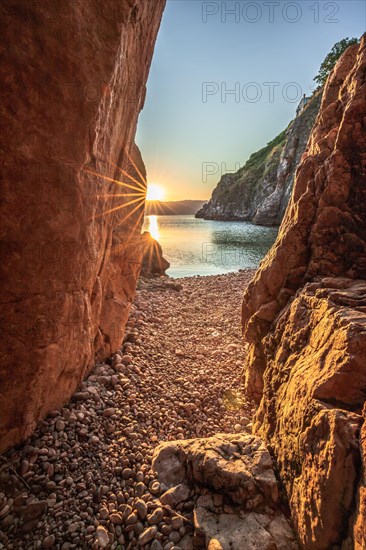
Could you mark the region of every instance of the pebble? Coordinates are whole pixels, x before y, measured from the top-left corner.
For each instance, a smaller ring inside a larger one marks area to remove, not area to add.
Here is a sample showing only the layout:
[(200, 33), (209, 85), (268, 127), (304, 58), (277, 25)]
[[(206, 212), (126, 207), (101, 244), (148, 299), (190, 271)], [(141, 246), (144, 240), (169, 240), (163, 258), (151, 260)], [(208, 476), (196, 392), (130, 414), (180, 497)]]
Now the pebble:
[(149, 524), (154, 525), (159, 523), (163, 520), (164, 516), (164, 512), (162, 508), (156, 508), (152, 514), (148, 516), (148, 518), (147, 519)]
[(104, 526), (98, 526), (97, 528), (96, 535), (96, 539), (101, 547), (102, 548), (106, 548), (110, 545), (109, 537), (108, 533)]
[(53, 547), (55, 543), (56, 539), (55, 535), (52, 534), (48, 536), (43, 540), (43, 548), (45, 549), (49, 549)]
[(104, 417), (108, 417), (112, 416), (116, 413), (116, 409), (113, 407), (109, 408), (108, 408), (103, 411), (103, 415)]
[(161, 487), (159, 482), (156, 481), (152, 483), (150, 487), (150, 490), (153, 495), (156, 495), (160, 493)]
[[(118, 513), (112, 513), (109, 517), (110, 520), (112, 524), (116, 525), (120, 525), (123, 523), (122, 516)], [(126, 521), (127, 525), (128, 523), (128, 521)], [(128, 518), (126, 519), (128, 520)]]
[(175, 530), (171, 532), (169, 536), (169, 540), (175, 544), (178, 543), (181, 538), (180, 533), (177, 531)]
[(79, 525), (76, 521), (75, 523), (70, 524), (68, 530), (71, 533), (73, 533), (79, 529)]
[(139, 499), (135, 502), (134, 506), (140, 518), (143, 520), (146, 518), (147, 514), (147, 506), (145, 502), (143, 500)]
[(126, 480), (132, 477), (133, 472), (132, 469), (128, 468), (125, 468), (122, 472), (122, 478)]
[(171, 523), (171, 524), (174, 529), (178, 529), (183, 526), (183, 521), (181, 517), (177, 516), (176, 516), (172, 518)]
[(61, 421), (63, 420), (58, 420), (55, 425), (56, 430), (60, 432), (63, 431), (64, 431), (65, 427), (65, 422)]
[(154, 538), (158, 531), (157, 527), (154, 525), (144, 530), (139, 536), (138, 541), (139, 546), (143, 546), (149, 542)]

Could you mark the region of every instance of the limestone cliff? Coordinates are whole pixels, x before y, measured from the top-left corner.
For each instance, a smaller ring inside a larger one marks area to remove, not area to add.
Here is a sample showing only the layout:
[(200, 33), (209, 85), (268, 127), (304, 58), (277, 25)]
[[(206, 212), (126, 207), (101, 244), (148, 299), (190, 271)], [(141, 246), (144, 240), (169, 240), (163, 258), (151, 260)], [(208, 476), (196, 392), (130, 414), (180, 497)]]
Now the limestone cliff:
[(199, 218), (225, 220), (249, 220), (259, 225), (278, 225), (282, 220), (292, 189), (296, 168), (304, 151), (320, 105), (322, 92), (318, 92), (306, 106), (301, 114), (292, 121), (286, 130), (280, 134), (265, 147), (252, 155), (245, 165), (236, 174), (224, 174), (214, 191), (210, 200), (195, 216)]
[[(57, 407), (73, 393), (96, 357), (107, 357), (120, 345), (141, 262), (141, 251), (134, 240), (139, 239), (144, 199), (144, 167), (138, 151), (133, 144), (138, 114), (143, 105), (148, 72), (165, 0), (106, 0), (101, 3), (85, 0), (40, 3), (23, 0), (8, 0), (1, 5), (2, 32), (4, 47), (1, 70), (2, 90), (1, 114), (2, 126), (1, 144), (3, 177), (1, 209), (2, 279), (1, 337), (2, 341), (0, 374), (1, 402), (0, 440), (2, 450), (27, 436), (40, 418), (53, 408)], [(128, 197), (132, 193), (139, 194), (135, 202)]]
[(264, 437), (272, 450), (280, 476), (287, 492), (294, 522), (303, 547), (309, 550), (324, 550), (330, 548), (365, 548), (365, 477), (361, 473), (360, 430), (363, 422), (362, 409), (366, 396), (366, 167), (366, 35), (359, 45), (351, 46), (338, 62), (326, 83), (320, 110), (305, 153), (298, 168), (291, 198), (275, 244), (267, 255), (244, 295), (243, 310), (243, 324), (245, 339), (251, 344), (246, 369), (246, 384), (248, 393), (261, 404), (254, 425), (256, 433)]

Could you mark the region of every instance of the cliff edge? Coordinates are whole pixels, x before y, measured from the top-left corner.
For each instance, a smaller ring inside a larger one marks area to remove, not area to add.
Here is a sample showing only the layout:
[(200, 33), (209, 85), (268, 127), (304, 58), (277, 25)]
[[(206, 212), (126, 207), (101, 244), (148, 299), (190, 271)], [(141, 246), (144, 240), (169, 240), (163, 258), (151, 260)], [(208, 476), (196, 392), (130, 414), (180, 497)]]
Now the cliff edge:
[(282, 219), (292, 191), (296, 168), (306, 148), (307, 142), (320, 106), (322, 91), (318, 91), (307, 104), (300, 114), (290, 123), (287, 129), (282, 132), (262, 149), (252, 155), (243, 167), (236, 174), (224, 174), (213, 192), (210, 201), (197, 212), (196, 217), (205, 219), (253, 221), (257, 225), (279, 225)]

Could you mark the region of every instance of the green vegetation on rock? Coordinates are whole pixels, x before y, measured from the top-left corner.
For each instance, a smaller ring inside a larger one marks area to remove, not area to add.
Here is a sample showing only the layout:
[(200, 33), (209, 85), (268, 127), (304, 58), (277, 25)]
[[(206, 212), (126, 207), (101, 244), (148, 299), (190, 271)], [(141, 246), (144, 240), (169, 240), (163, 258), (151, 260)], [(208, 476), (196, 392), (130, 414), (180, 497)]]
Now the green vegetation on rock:
[(358, 44), (359, 40), (357, 38), (353, 38), (349, 39), (348, 37), (336, 43), (326, 57), (320, 67), (319, 73), (315, 76), (313, 80), (321, 87), (324, 85), (330, 73), (338, 60), (348, 47), (355, 44)]
[(262, 225), (278, 225), (281, 221), (290, 196), (297, 165), (303, 154), (321, 102), (321, 91), (315, 93), (305, 106), (283, 131), (259, 150), (252, 154), (245, 164), (235, 173), (223, 174), (212, 194), (211, 199), (197, 212), (196, 217), (207, 219), (230, 220), (247, 220)]
[(262, 165), (270, 154), (274, 154), (280, 148), (282, 148), (285, 143), (286, 139), (286, 130), (284, 130), (264, 147), (258, 151), (252, 154), (244, 166), (245, 169), (258, 167)]

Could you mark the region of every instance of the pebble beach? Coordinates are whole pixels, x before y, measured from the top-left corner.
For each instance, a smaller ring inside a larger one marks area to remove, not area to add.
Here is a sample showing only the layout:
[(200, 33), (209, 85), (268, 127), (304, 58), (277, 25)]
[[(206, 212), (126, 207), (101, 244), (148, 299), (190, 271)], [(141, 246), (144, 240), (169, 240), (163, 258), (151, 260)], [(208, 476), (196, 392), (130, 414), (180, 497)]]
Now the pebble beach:
[(205, 277), (140, 279), (121, 350), (103, 364), (97, 364), (68, 403), (59, 410), (51, 411), (47, 418), (38, 423), (36, 432), (21, 445), (9, 451), (0, 458), (0, 549), (41, 549), (54, 548), (58, 550), (93, 548), (175, 550), (192, 548), (192, 512), (195, 494), (174, 510), (162, 504), (159, 499), (164, 490), (151, 469), (152, 452), (160, 442), (174, 440), (213, 436), (218, 433), (250, 432), (253, 407), (238, 389), (243, 386), (242, 373), (246, 350), (241, 335), (240, 309), (243, 290), (253, 275), (253, 270), (243, 270), (237, 273)]

